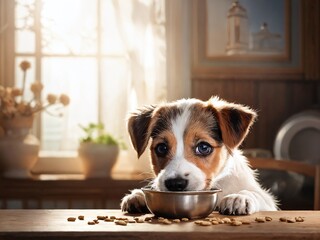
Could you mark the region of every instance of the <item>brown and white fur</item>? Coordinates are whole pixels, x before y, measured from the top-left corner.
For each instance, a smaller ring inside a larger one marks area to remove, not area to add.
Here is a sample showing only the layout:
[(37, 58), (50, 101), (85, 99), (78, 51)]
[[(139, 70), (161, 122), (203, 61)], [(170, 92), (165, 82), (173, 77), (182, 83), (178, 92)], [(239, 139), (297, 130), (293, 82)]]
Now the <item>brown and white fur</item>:
[[(277, 210), (276, 201), (270, 193), (262, 188), (256, 180), (255, 172), (248, 165), (247, 160), (238, 148), (246, 136), (256, 117), (256, 112), (245, 106), (226, 102), (214, 96), (206, 102), (195, 99), (184, 99), (171, 103), (147, 107), (131, 115), (128, 122), (128, 128), (132, 143), (139, 156), (145, 151), (150, 138), (152, 140), (150, 149), (153, 170), (156, 176), (152, 183), (152, 188), (163, 191), (181, 191), (206, 190), (214, 188), (221, 188), (222, 192), (218, 194), (217, 206), (221, 214), (239, 215), (250, 214), (258, 211), (269, 210), (267, 211)], [(122, 199), (121, 205), (122, 211), (135, 212), (143, 212), (147, 210), (142, 190), (136, 189)]]

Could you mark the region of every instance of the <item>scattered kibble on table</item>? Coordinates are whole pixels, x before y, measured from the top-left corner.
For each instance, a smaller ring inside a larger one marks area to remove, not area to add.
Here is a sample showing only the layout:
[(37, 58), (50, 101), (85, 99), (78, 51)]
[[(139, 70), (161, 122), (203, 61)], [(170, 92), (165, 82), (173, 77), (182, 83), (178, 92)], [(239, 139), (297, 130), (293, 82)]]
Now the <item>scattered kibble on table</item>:
[[(268, 216), (262, 217), (257, 217), (253, 220), (254, 219), (250, 220), (250, 217), (245, 218), (245, 217), (232, 218), (226, 217), (220, 218), (215, 216), (211, 214), (207, 217), (203, 219), (191, 220), (187, 218), (182, 218), (170, 219), (162, 217), (157, 217), (153, 216), (153, 217), (148, 216), (143, 218), (143, 217), (129, 217), (104, 216), (100, 215), (93, 219), (87, 222), (88, 225), (94, 225), (99, 224), (99, 220), (106, 222), (113, 222), (117, 225), (123, 226), (127, 226), (128, 224), (141, 223), (157, 223), (166, 225), (177, 224), (182, 224), (185, 222), (193, 221), (195, 225), (204, 226), (221, 225), (221, 224), (233, 226), (237, 226), (246, 225), (250, 224), (254, 222), (261, 223), (265, 223), (270, 222), (274, 219)], [(297, 217), (280, 217), (279, 220), (280, 222), (291, 223), (300, 223), (305, 221), (304, 217), (299, 216)], [(67, 221), (71, 222), (75, 222), (77, 219), (81, 221), (85, 219), (86, 216), (80, 215), (77, 217), (68, 217)]]

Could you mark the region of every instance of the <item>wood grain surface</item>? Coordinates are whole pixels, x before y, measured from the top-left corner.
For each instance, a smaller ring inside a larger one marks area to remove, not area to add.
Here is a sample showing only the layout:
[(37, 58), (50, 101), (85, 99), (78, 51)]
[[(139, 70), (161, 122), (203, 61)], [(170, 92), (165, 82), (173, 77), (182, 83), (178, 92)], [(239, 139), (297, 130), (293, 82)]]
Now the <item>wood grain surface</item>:
[[(200, 226), (194, 223), (194, 221), (175, 223), (170, 225), (160, 224), (156, 218), (152, 222), (134, 223), (129, 223), (125, 226), (117, 225), (113, 222), (99, 221), (99, 224), (92, 225), (88, 225), (88, 222), (102, 215), (121, 217), (125, 216), (131, 219), (137, 216), (124, 214), (117, 210), (108, 210), (103, 209), (99, 210), (0, 210), (0, 239), (90, 239), (162, 239), (160, 240), (181, 238), (181, 240), (192, 239), (299, 239), (320, 239), (320, 211), (293, 211), (261, 212), (246, 216), (235, 216), (235, 218), (243, 220), (251, 220), (251, 225), (232, 226), (225, 224), (206, 226)], [(297, 217), (299, 216), (303, 217), (305, 221), (292, 223), (282, 222), (278, 221), (280, 217)], [(259, 223), (255, 222), (255, 217), (264, 217), (269, 216), (273, 219), (271, 222)], [(77, 219), (75, 222), (66, 221), (68, 217), (77, 217), (84, 214), (85, 219), (82, 221)], [(215, 217), (226, 217), (214, 212)], [(138, 216), (144, 219), (152, 214)]]

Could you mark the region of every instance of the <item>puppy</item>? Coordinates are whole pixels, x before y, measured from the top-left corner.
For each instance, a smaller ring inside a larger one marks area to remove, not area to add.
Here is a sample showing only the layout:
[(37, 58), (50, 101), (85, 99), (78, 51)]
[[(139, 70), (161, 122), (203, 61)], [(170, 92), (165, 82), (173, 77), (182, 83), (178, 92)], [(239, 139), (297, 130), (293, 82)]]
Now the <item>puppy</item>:
[[(218, 194), (217, 209), (223, 215), (242, 215), (251, 214), (258, 211), (270, 211), (277, 210), (277, 205), (273, 196), (267, 191), (262, 188), (256, 180), (255, 172), (249, 167), (246, 159), (238, 148), (246, 136), (256, 117), (256, 113), (251, 109), (245, 106), (226, 102), (217, 97), (213, 97), (206, 102), (195, 99), (183, 99), (176, 102), (147, 107), (131, 115), (128, 121), (128, 129), (133, 146), (139, 157), (145, 150), (150, 139), (152, 140), (150, 149), (152, 167), (156, 177), (151, 183), (152, 188), (162, 191), (187, 191), (208, 190), (214, 188), (221, 188), (222, 192)], [(147, 211), (144, 195), (141, 190), (136, 189), (122, 199), (121, 209), (130, 213)]]

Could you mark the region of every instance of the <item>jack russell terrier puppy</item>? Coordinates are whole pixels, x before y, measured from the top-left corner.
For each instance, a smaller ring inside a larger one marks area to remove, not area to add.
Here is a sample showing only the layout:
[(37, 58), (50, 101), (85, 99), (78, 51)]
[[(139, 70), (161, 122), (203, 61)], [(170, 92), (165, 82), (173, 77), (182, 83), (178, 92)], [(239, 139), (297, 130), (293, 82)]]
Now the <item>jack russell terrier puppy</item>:
[[(215, 188), (223, 189), (218, 195), (217, 208), (221, 214), (230, 215), (242, 215), (251, 214), (258, 211), (274, 211), (278, 210), (276, 201), (272, 195), (261, 187), (256, 179), (255, 173), (248, 165), (247, 159), (243, 156), (241, 151), (237, 149), (246, 136), (257, 115), (253, 110), (245, 106), (224, 101), (215, 96), (205, 102), (195, 99), (184, 99), (174, 102), (144, 108), (130, 116), (128, 122), (128, 129), (133, 146), (139, 157), (145, 150), (150, 139), (152, 140), (150, 149), (152, 167), (156, 178), (150, 183), (153, 189), (161, 191), (188, 191), (207, 190)], [(146, 205), (143, 191), (136, 189), (123, 198), (121, 204), (121, 209), (131, 213), (148, 211)]]

